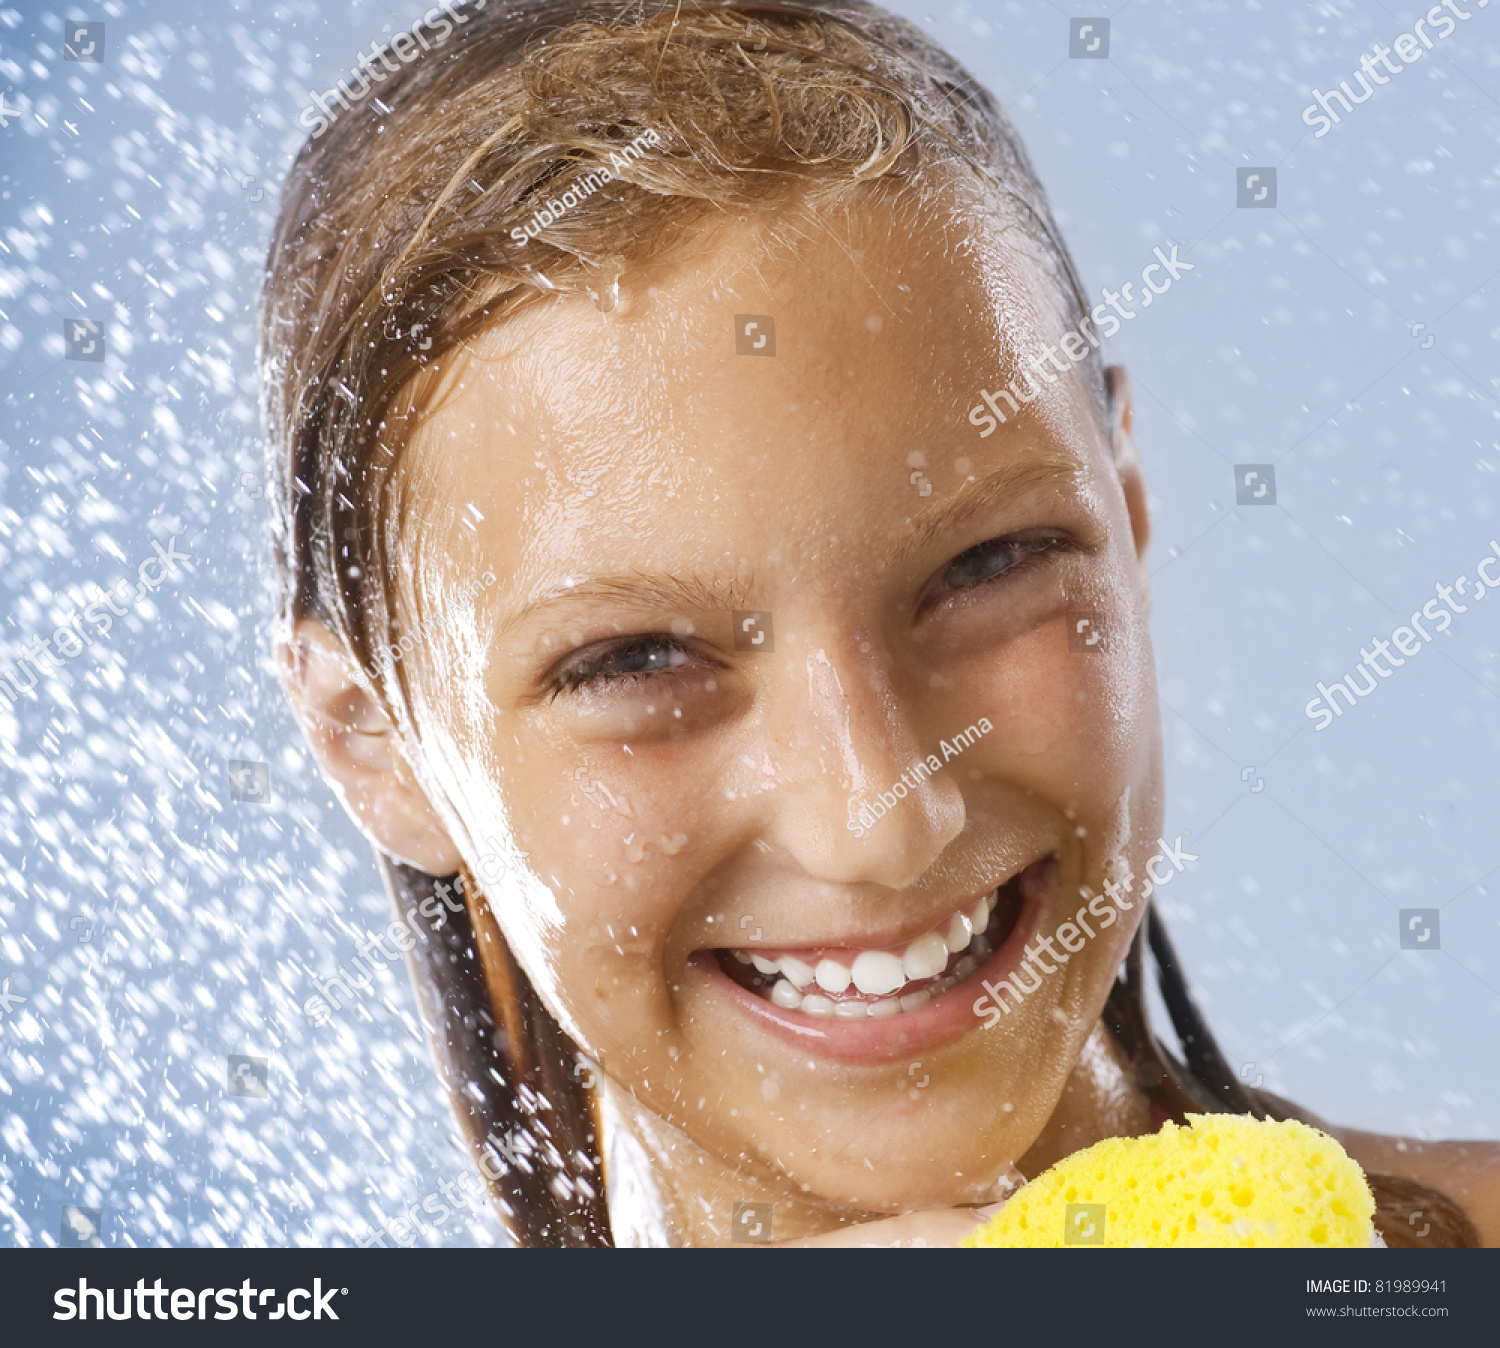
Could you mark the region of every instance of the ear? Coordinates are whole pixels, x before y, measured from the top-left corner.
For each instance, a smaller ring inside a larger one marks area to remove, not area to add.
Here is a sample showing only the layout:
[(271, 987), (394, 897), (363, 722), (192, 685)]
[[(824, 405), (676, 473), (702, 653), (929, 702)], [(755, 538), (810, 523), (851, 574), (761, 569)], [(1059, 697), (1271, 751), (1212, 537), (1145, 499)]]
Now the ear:
[(1109, 366), (1104, 371), (1112, 449), (1115, 464), (1127, 506), (1137, 558), (1143, 561), (1150, 539), (1150, 525), (1143, 469), (1133, 445), (1131, 392), (1127, 373), (1122, 366)]
[(305, 617), (297, 623), (291, 644), (279, 644), (276, 654), (285, 691), (319, 766), (362, 831), (384, 852), (431, 875), (447, 875), (458, 870), (461, 858), (406, 760), (395, 728), (373, 696), (353, 681), (350, 655), (319, 619)]

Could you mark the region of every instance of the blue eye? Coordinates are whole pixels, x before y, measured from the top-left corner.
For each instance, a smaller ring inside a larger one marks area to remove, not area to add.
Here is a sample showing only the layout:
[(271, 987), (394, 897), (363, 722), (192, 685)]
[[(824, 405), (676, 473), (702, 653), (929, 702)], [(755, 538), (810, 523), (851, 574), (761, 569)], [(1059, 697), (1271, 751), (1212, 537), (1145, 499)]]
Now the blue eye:
[(570, 657), (555, 675), (555, 693), (586, 687), (623, 683), (668, 672), (694, 662), (695, 656), (679, 640), (665, 636), (647, 635), (589, 648)]
[(1074, 545), (1068, 537), (1053, 533), (1012, 536), (986, 541), (964, 552), (952, 561), (942, 575), (941, 586), (950, 591), (959, 591), (980, 585), (1004, 575), (1033, 560), (1050, 553), (1070, 550)]

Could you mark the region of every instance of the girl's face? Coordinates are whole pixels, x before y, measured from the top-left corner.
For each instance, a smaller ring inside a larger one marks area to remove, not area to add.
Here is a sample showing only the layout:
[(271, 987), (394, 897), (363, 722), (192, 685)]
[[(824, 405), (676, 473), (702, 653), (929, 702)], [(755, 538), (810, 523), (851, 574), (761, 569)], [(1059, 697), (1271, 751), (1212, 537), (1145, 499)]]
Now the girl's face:
[[(584, 297), (552, 298), (498, 326), (449, 370), (449, 387), (412, 444), (403, 481), (408, 631), (488, 569), (500, 578), (407, 658), (426, 780), (472, 870), (496, 875), (502, 849), (511, 869), (486, 890), (516, 956), (566, 1030), (612, 1082), (704, 1150), (799, 1198), (882, 1212), (983, 1200), (1042, 1130), (1097, 1018), (1141, 911), (1138, 904), (1105, 926), (1087, 904), (1128, 871), (1141, 878), (1158, 834), (1159, 739), (1143, 571), (1144, 507), (1127, 427), (1111, 442), (1077, 368), (1045, 357), (1071, 325), (1025, 241), (970, 206), (903, 210), (870, 189), (837, 220), (782, 210), (780, 247), (753, 221), (724, 227), (691, 259), (628, 275), (608, 313)], [(1040, 360), (1039, 397), (984, 438), (968, 410)], [(986, 991), (1023, 965), (1021, 1006), (992, 1014)]]

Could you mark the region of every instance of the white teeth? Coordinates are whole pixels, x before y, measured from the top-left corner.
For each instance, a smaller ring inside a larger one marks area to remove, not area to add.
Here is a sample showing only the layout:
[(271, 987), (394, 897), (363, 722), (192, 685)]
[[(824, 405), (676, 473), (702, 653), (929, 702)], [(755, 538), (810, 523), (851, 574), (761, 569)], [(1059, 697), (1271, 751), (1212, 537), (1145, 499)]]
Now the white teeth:
[(801, 1007), (804, 1000), (802, 995), (787, 979), (778, 979), (771, 989), (770, 1000), (776, 1005), (785, 1009), (797, 1010)]
[(876, 951), (863, 951), (856, 957), (851, 971), (853, 982), (860, 992), (868, 996), (883, 996), (901, 987), (908, 980), (903, 968), (903, 961), (891, 953)]
[(799, 990), (807, 987), (814, 979), (814, 969), (803, 961), (792, 956), (783, 956), (779, 962), (781, 972)]
[(949, 957), (949, 952), (944, 938), (936, 932), (929, 932), (917, 938), (907, 946), (902, 958), (902, 965), (906, 978), (913, 981), (936, 976), (944, 971)]
[(819, 987), (832, 994), (839, 994), (845, 991), (852, 981), (852, 974), (848, 968), (831, 959), (825, 958), (819, 962), (814, 972), (815, 979)]
[[(941, 996), (972, 974), (993, 952), (985, 933), (998, 898), (991, 894), (979, 900), (969, 912), (955, 914), (943, 930), (927, 932), (911, 941), (900, 955), (885, 951), (865, 950), (853, 956), (852, 968), (826, 956), (816, 966), (789, 954), (774, 961), (760, 954), (731, 950), (732, 957), (774, 980), (766, 994), (776, 1006), (817, 1017), (833, 1016), (841, 1019), (884, 1018), (915, 1011)], [(920, 990), (897, 996), (907, 984), (931, 980)], [(852, 986), (861, 996), (842, 997)], [(952, 955), (960, 955), (950, 971), (947, 967)]]

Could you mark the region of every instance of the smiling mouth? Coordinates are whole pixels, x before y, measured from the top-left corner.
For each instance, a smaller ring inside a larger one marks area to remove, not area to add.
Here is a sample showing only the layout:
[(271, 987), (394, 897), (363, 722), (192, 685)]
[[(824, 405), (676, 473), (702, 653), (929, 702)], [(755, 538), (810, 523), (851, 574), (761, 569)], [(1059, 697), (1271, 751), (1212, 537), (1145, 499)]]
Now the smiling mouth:
[(969, 906), (897, 949), (862, 949), (843, 947), (720, 949), (713, 952), (724, 972), (737, 984), (781, 1009), (816, 1018), (879, 1019), (915, 1012), (970, 978), (1014, 930), (1027, 900), (1045, 886), (1048, 857), (1038, 860)]

